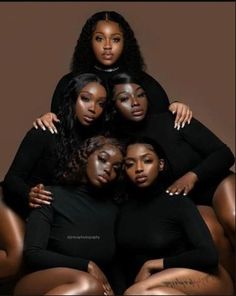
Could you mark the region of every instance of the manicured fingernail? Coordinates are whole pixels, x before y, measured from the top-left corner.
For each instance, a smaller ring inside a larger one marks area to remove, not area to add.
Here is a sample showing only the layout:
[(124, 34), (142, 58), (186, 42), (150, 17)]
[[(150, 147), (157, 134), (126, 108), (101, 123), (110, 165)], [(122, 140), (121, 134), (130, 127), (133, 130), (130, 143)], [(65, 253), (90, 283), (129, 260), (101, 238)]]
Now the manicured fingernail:
[(180, 193), (176, 192), (175, 191), (175, 195), (178, 195)]
[(178, 124), (178, 126), (177, 130), (180, 130), (180, 124)]
[(181, 129), (182, 128), (184, 128), (185, 124), (186, 123), (182, 123)]
[(167, 190), (164, 192), (169, 193), (169, 190)]
[(172, 111), (172, 114), (175, 114), (176, 111)]
[(190, 124), (190, 120), (188, 120), (188, 124)]
[(177, 128), (178, 124), (176, 123), (175, 122), (174, 128)]
[(184, 196), (188, 195), (186, 194), (188, 193), (183, 193)]
[(49, 129), (52, 134), (54, 134), (54, 132), (52, 128)]
[(45, 131), (46, 129), (43, 125), (42, 129)]
[(173, 196), (173, 193), (171, 192), (170, 191), (169, 195)]

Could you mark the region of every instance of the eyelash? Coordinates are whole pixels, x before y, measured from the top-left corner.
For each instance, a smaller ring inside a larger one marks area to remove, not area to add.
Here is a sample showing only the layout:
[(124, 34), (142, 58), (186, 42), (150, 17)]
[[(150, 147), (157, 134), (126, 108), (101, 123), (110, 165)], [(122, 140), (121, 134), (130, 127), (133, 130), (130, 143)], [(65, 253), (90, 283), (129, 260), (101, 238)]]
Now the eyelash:
[(98, 159), (103, 163), (106, 163), (107, 159), (102, 156), (98, 155)]
[(145, 97), (146, 95), (146, 93), (144, 92), (141, 93), (136, 96), (141, 97)]
[(81, 96), (81, 100), (85, 102), (89, 102), (90, 98), (89, 98), (85, 96)]
[[(104, 39), (102, 37), (98, 36), (96, 36), (95, 39), (96, 41), (100, 42)], [(111, 40), (115, 43), (119, 43), (121, 39), (119, 38), (114, 38)]]

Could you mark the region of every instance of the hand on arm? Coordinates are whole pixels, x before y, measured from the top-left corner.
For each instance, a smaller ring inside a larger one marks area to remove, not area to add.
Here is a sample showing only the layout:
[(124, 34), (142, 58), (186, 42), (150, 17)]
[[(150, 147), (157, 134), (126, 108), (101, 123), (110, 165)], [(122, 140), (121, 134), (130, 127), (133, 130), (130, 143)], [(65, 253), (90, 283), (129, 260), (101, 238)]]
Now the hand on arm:
[(61, 121), (57, 118), (56, 114), (49, 112), (38, 118), (33, 122), (33, 125), (37, 130), (39, 126), (42, 130), (46, 130), (47, 127), (48, 129), (52, 134), (57, 133), (57, 130), (53, 122), (57, 122)]
[(187, 122), (189, 124), (192, 118), (192, 112), (188, 106), (182, 103), (178, 102), (174, 102), (170, 104), (169, 109), (172, 113), (172, 114), (176, 114), (174, 129), (175, 128), (179, 129), (184, 127)]
[(163, 259), (158, 259), (154, 260), (149, 260), (145, 262), (137, 275), (135, 279), (135, 282), (139, 282), (144, 280), (150, 277), (154, 271), (162, 270), (164, 268), (163, 265)]
[(34, 187), (32, 187), (29, 193), (29, 207), (32, 208), (37, 208), (44, 204), (50, 205), (52, 200), (52, 193), (49, 191), (44, 190), (44, 186), (43, 184), (39, 184)]
[(109, 283), (107, 278), (103, 272), (93, 261), (89, 261), (88, 268), (88, 273), (90, 274), (98, 280), (98, 281), (102, 283), (104, 290), (104, 295), (114, 295), (114, 292), (113, 292), (111, 287)]
[(192, 190), (198, 180), (198, 176), (193, 172), (191, 172), (191, 171), (187, 173), (180, 178), (175, 181), (172, 185), (167, 188), (166, 193), (168, 193), (170, 195), (177, 195), (181, 194), (186, 195)]

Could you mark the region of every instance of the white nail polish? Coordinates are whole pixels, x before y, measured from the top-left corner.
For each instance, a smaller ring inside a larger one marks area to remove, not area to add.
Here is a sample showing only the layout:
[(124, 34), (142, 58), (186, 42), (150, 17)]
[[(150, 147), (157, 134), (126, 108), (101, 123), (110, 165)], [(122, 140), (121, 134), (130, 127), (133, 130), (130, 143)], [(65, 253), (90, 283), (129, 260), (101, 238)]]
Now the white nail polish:
[(182, 123), (182, 126), (180, 127), (184, 128), (185, 124), (186, 123)]

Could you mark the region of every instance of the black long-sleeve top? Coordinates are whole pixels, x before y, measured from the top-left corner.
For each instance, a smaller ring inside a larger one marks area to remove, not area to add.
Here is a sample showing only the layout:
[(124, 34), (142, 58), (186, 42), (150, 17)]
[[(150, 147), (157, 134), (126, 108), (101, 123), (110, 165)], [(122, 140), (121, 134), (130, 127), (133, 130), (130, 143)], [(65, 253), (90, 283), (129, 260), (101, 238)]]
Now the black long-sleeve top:
[[(168, 110), (169, 102), (168, 96), (165, 91), (159, 83), (155, 79), (145, 72), (141, 72), (141, 80), (146, 92), (149, 98), (154, 98), (150, 100), (150, 109), (153, 114), (163, 112)], [(62, 77), (59, 81), (54, 91), (51, 103), (51, 112), (58, 114), (59, 108), (63, 103), (63, 95), (66, 88), (70, 80), (73, 76), (72, 71)], [(114, 75), (122, 72), (122, 68), (116, 71), (112, 72), (108, 72), (100, 71), (94, 68), (93, 68), (91, 72), (97, 75), (107, 84), (109, 79)]]
[(147, 136), (157, 141), (162, 147), (168, 159), (172, 171), (173, 181), (190, 171), (194, 172), (198, 176), (199, 182), (196, 183), (195, 187), (199, 189), (202, 185), (206, 188), (215, 182), (217, 184), (229, 173), (229, 169), (233, 164), (235, 159), (233, 154), (229, 147), (224, 143), (212, 132), (205, 126), (195, 118), (193, 118), (190, 124), (179, 130), (174, 129), (174, 117), (170, 112), (166, 112), (156, 115), (150, 115), (143, 122), (137, 123), (132, 123), (127, 121), (123, 122), (119, 121), (119, 126), (115, 124), (113, 126), (113, 134), (119, 137), (128, 138), (137, 135)]
[(40, 183), (48, 185), (53, 183), (54, 171), (57, 161), (55, 153), (56, 145), (56, 135), (52, 134), (48, 131), (44, 131), (40, 129), (37, 130), (32, 127), (26, 134), (22, 141), (11, 165), (4, 179), (3, 186), (4, 197), (6, 200), (21, 216), (25, 217), (29, 214), (28, 203), (28, 196), (30, 188)]
[(117, 230), (117, 239), (119, 251), (122, 255), (122, 260), (126, 270), (129, 284), (131, 284), (141, 267), (147, 260), (156, 259), (164, 259), (164, 269), (178, 267), (207, 271), (216, 268), (218, 263), (218, 256), (208, 229), (196, 207), (188, 198), (182, 196), (178, 198), (169, 197), (167, 194), (163, 193), (158, 196), (150, 196), (150, 192), (139, 196), (138, 198), (132, 198), (124, 204), (120, 211)]
[(113, 259), (115, 251), (115, 237), (114, 228), (118, 212), (118, 208), (107, 194), (103, 195), (103, 190), (95, 190), (87, 185), (83, 185), (78, 187), (72, 186), (63, 187), (59, 186), (55, 186), (47, 187), (53, 194), (55, 198), (51, 205), (44, 205), (40, 208), (32, 210), (28, 218), (25, 237), (24, 251), (24, 255), (27, 265), (33, 270), (38, 270), (56, 267), (67, 267), (87, 271), (88, 263), (90, 260), (94, 261), (97, 265), (105, 271), (109, 269)]

